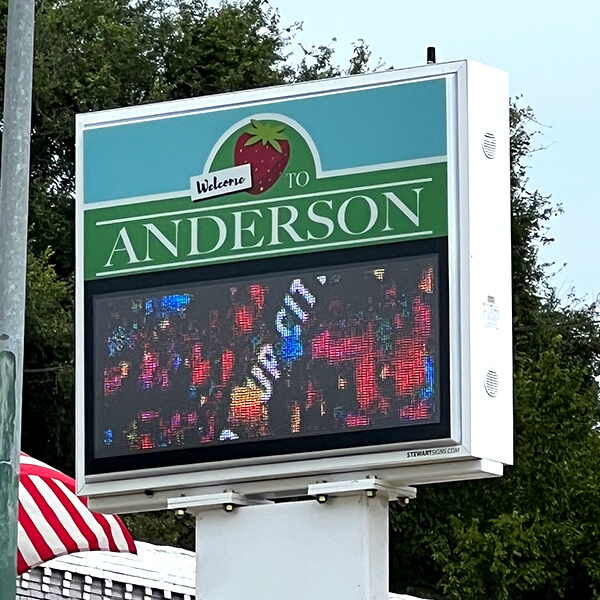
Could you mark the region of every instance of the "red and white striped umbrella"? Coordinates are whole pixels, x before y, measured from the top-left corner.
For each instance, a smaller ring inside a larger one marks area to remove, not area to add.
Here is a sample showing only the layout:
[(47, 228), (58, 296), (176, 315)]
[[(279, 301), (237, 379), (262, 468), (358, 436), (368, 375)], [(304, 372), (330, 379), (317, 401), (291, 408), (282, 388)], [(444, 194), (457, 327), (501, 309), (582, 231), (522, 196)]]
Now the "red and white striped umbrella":
[(135, 543), (121, 520), (117, 516), (91, 512), (87, 507), (87, 500), (75, 494), (75, 481), (59, 471), (21, 452), (20, 465), (17, 571), (20, 574), (52, 558), (75, 552), (93, 550), (101, 550), (136, 553)]

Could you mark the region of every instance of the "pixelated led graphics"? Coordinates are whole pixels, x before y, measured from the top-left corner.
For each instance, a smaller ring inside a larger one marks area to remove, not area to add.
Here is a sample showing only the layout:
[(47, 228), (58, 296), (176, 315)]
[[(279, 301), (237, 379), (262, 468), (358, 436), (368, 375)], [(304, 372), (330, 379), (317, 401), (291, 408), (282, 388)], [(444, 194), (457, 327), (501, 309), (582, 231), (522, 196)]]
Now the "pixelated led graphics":
[(150, 289), (123, 294), (105, 294), (96, 300), (94, 335), (96, 348), (94, 437), (96, 457), (106, 457), (235, 443), (252, 440), (277, 439), (440, 422), (440, 348), (438, 258), (434, 256), (387, 259), (369, 263), (240, 278), (233, 282), (209, 281), (166, 289)]

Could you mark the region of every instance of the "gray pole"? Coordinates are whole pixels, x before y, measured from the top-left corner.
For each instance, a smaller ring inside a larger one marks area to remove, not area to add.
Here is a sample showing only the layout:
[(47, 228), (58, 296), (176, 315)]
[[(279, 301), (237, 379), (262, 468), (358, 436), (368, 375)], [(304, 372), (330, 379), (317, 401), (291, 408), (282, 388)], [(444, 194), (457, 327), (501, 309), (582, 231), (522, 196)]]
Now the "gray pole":
[(16, 598), (16, 564), (18, 509), (18, 486), (21, 414), (24, 327), (26, 280), (29, 173), (34, 17), (35, 0), (9, 0), (8, 13), (2, 148), (0, 175), (0, 599), (7, 600)]

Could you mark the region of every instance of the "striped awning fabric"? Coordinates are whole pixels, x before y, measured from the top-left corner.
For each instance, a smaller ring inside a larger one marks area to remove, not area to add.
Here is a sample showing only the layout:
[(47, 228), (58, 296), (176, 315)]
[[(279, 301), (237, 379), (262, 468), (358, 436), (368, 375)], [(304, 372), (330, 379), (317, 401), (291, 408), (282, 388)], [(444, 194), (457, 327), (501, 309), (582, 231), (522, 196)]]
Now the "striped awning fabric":
[(40, 461), (21, 452), (20, 465), (17, 570), (20, 574), (52, 558), (79, 551), (100, 550), (136, 553), (135, 543), (121, 520), (115, 515), (95, 513), (88, 510), (86, 499), (75, 494), (75, 480)]

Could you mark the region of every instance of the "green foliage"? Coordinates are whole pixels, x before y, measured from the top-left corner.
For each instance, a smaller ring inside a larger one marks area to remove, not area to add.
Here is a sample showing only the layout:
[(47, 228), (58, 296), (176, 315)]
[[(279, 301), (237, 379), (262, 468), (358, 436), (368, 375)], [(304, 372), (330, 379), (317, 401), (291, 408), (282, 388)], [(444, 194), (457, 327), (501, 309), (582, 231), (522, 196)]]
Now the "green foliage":
[[(503, 514), (496, 519), (491, 519), (487, 530), (483, 531), (477, 518), (468, 523), (455, 517), (449, 518), (449, 535), (432, 541), (434, 559), (442, 566), (444, 574), (443, 579), (445, 591), (453, 598), (491, 598), (502, 600), (512, 598), (516, 592), (528, 592), (532, 586), (548, 577), (544, 557), (544, 544), (557, 544), (559, 532), (540, 523), (539, 519), (529, 520), (516, 513)], [(557, 569), (561, 570), (561, 563), (556, 564)], [(481, 577), (484, 572), (491, 577)]]
[(564, 367), (565, 342), (557, 335), (550, 346), (535, 359), (519, 355), (515, 363), (516, 441), (515, 467), (508, 468), (502, 480), (439, 485), (420, 489), (418, 501), (394, 514), (393, 581), (397, 589), (429, 591), (441, 588), (449, 598), (596, 598), (600, 574), (599, 524), (595, 510), (600, 500), (600, 440), (595, 429), (598, 421), (597, 394), (586, 367)]
[(522, 599), (595, 598), (600, 596), (600, 554), (598, 548), (600, 527), (595, 511), (600, 501), (600, 448), (597, 374), (600, 352), (596, 305), (587, 306), (571, 297), (567, 306), (558, 302), (536, 253), (540, 244), (547, 243), (547, 222), (555, 212), (547, 198), (528, 190), (524, 161), (531, 150), (532, 136), (525, 127), (534, 120), (532, 110), (511, 106), (511, 179), (513, 209), (514, 375), (515, 416), (515, 466), (507, 468), (503, 479), (421, 487), (417, 501), (410, 506), (393, 512), (392, 555), (392, 589), (423, 592), (452, 599)]
[[(582, 369), (567, 370), (561, 366), (562, 341), (558, 337), (550, 348), (536, 361), (525, 358), (518, 360), (516, 377), (517, 415), (516, 431), (518, 443), (516, 467), (509, 470), (504, 480), (492, 484), (498, 497), (489, 505), (474, 511), (467, 505), (448, 512), (441, 536), (439, 531), (430, 533), (427, 540), (434, 560), (441, 572), (441, 585), (450, 598), (594, 598), (600, 574), (600, 551), (597, 545), (600, 527), (595, 515), (600, 496), (600, 439), (594, 429), (597, 422), (596, 398)], [(489, 487), (489, 483), (482, 483), (476, 485)], [(446, 497), (453, 492), (450, 485)]]
[(175, 2), (176, 11), (171, 10), (162, 14), (166, 17), (160, 26), (164, 36), (164, 76), (166, 89), (170, 98), (184, 98), (215, 93), (229, 92), (284, 83), (284, 71), (280, 68), (284, 59), (282, 52), (286, 42), (279, 31), (277, 13), (268, 7), (263, 9), (262, 0), (254, 0), (244, 3), (224, 4), (218, 9), (208, 9), (203, 1)]
[(73, 328), (72, 323), (73, 303), (71, 282), (60, 278), (51, 262), (54, 258), (51, 250), (47, 249), (38, 256), (30, 252), (28, 258), (28, 269), (25, 337), (25, 371), (24, 376), (22, 430), (23, 450), (69, 473), (73, 473), (74, 436), (73, 375)]
[(367, 44), (361, 38), (354, 43), (353, 53), (349, 62), (349, 66), (345, 69), (335, 65), (332, 62), (335, 51), (333, 44), (337, 39), (333, 38), (330, 45), (321, 45), (308, 49), (301, 46), (304, 55), (300, 63), (296, 67), (287, 69), (288, 79), (293, 82), (299, 82), (310, 81), (346, 75), (354, 75), (380, 69), (384, 66), (381, 61), (372, 69), (369, 64), (372, 54)]
[[(596, 507), (600, 505), (597, 376), (600, 351), (596, 308), (570, 298), (567, 304), (557, 300), (538, 256), (538, 246), (549, 242), (548, 221), (557, 211), (543, 195), (529, 190), (525, 162), (532, 148), (533, 111), (511, 105), (511, 165), (515, 371), (515, 406), (516, 462), (503, 479), (422, 487), (412, 505), (392, 512), (391, 588), (400, 591), (425, 590), (429, 595), (466, 600), (484, 598), (512, 599), (597, 598), (600, 593), (600, 528)], [(66, 471), (73, 472), (73, 304), (72, 299), (74, 211), (74, 114), (81, 112), (365, 72), (370, 69), (370, 48), (359, 39), (347, 68), (334, 64), (334, 43), (306, 49), (298, 65), (291, 64), (287, 53), (299, 23), (282, 30), (277, 11), (262, 0), (229, 3), (213, 9), (202, 0), (38, 0), (34, 89), (30, 223), (31, 230), (28, 285), (23, 430), (23, 449)], [(125, 518), (137, 539), (193, 547), (193, 519), (170, 512), (132, 515)], [(3, 50), (7, 1), (0, 0), (0, 54)], [(5, 57), (0, 55), (0, 80)]]
[(181, 514), (177, 511), (158, 511), (154, 512), (123, 515), (124, 522), (135, 538), (160, 545), (169, 545), (195, 551), (195, 518), (187, 513)]
[[(263, 0), (253, 0), (225, 3), (213, 9), (203, 0), (37, 0), (31, 156), (29, 270), (26, 332), (22, 448), (70, 474), (74, 471), (74, 427), (73, 314), (75, 141), (74, 122), (77, 113), (267, 86), (340, 74), (343, 70), (331, 64), (333, 49), (315, 51), (298, 66), (290, 64), (286, 53), (298, 23), (284, 30), (279, 25), (279, 13)], [(175, 514), (134, 515), (128, 520), (138, 538), (190, 546), (191, 542), (189, 521)], [(0, 83), (3, 78), (7, 0), (0, 0)], [(359, 42), (349, 68), (353, 74), (366, 68), (369, 58), (368, 47)]]
[(521, 325), (532, 324), (541, 306), (541, 295), (545, 279), (543, 266), (538, 262), (538, 247), (550, 241), (546, 236), (547, 223), (554, 213), (548, 198), (543, 197), (537, 190), (532, 192), (528, 190), (525, 161), (531, 150), (532, 136), (527, 127), (535, 120), (531, 108), (518, 108), (513, 101), (510, 108), (511, 176), (512, 219), (512, 249), (514, 312), (514, 323)]

